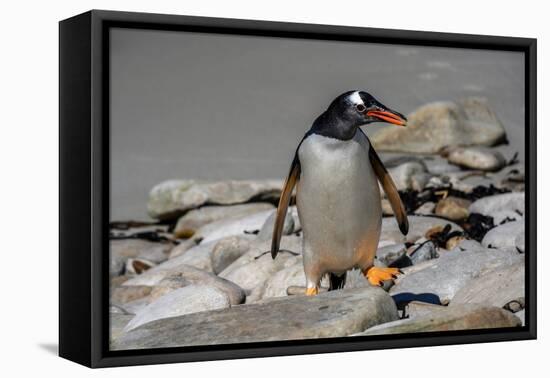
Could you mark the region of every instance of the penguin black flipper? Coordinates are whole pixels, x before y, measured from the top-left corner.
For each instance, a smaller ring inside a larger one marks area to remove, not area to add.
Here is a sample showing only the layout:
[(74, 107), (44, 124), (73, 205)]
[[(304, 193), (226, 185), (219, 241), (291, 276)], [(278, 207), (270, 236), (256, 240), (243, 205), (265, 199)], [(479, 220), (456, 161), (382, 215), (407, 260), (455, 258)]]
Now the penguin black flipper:
[(284, 224), (288, 208), (291, 198), (293, 190), (298, 181), (301, 170), (297, 153), (297, 151), (291, 165), (290, 171), (284, 183), (276, 212), (276, 216), (272, 238), (271, 253), (272, 258), (275, 259), (279, 251)]
[(391, 176), (388, 172), (369, 140), (370, 147), (369, 150), (369, 158), (375, 173), (385, 192), (390, 203), (398, 224), (399, 228), (403, 235), (407, 235), (409, 227), (407, 215), (399, 194)]

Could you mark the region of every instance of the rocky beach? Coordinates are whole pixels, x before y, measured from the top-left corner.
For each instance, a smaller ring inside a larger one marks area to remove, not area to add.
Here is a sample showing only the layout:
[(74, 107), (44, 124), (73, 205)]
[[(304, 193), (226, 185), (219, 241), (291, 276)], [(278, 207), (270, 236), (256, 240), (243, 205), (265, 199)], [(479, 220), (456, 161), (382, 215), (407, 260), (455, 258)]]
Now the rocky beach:
[(401, 268), (402, 275), (381, 287), (372, 287), (359, 271), (350, 271), (344, 290), (327, 292), (328, 282), (323, 281), (320, 295), (304, 297), (305, 279), (302, 262), (302, 232), (296, 207), (292, 205), (285, 221), (280, 253), (274, 261), (269, 252), (277, 202), (283, 183), (283, 179), (233, 180), (204, 180), (187, 177), (160, 182), (151, 189), (146, 209), (153, 221), (112, 221), (110, 225), (110, 336), (112, 350), (235, 343), (510, 327), (521, 327), (525, 321), (525, 231), (525, 170), (498, 117), (484, 98), (471, 97), (452, 102), (429, 102), (407, 115), (409, 122), (406, 128), (382, 128), (369, 137), (395, 182), (407, 211), (410, 227), (406, 237), (400, 232), (387, 199), (381, 198), (384, 215), (375, 265)]

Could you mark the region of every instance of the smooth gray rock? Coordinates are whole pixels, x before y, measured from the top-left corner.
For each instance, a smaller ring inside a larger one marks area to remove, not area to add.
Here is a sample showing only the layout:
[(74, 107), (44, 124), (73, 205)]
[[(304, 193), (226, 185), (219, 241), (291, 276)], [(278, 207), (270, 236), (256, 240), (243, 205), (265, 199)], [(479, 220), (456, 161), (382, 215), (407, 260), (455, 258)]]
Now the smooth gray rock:
[(162, 264), (142, 274), (123, 283), (123, 286), (133, 286), (138, 285), (155, 286), (161, 283), (165, 279), (169, 277), (181, 277), (182, 286), (189, 284), (212, 286), (224, 291), (229, 297), (231, 304), (239, 304), (244, 302), (245, 294), (243, 290), (236, 284), (213, 274), (188, 265), (183, 264), (168, 268), (163, 268)]
[(482, 198), (472, 203), (469, 209), (471, 213), (477, 213), (489, 216), (494, 213), (506, 210), (519, 212), (520, 215), (525, 213), (525, 192), (516, 192), (514, 193), (507, 193), (490, 196)]
[(210, 242), (231, 236), (239, 236), (246, 235), (247, 232), (258, 232), (262, 227), (266, 221), (276, 210), (266, 210), (252, 214), (240, 217), (235, 217), (221, 220), (209, 223), (198, 229), (192, 238), (203, 243)]
[[(258, 239), (263, 240), (269, 240), (272, 238), (276, 216), (276, 211), (273, 211), (263, 224), (258, 234)], [(283, 235), (289, 235), (295, 231), (295, 223), (294, 219), (297, 218), (297, 210), (295, 206), (293, 206), (288, 208), (283, 227)]]
[(232, 236), (227, 238), (222, 239), (216, 243), (212, 251), (211, 256), (212, 269), (215, 274), (218, 274), (240, 257), (250, 250), (251, 244), (251, 239), (243, 236)]
[(169, 255), (169, 259), (172, 259), (179, 256), (185, 252), (186, 251), (194, 247), (199, 244), (194, 240), (192, 239), (182, 240), (180, 239), (178, 244), (171, 250)]
[(164, 220), (177, 219), (183, 212), (205, 205), (230, 205), (244, 203), (254, 199), (259, 202), (278, 198), (283, 184), (282, 180), (237, 180), (210, 182), (189, 179), (187, 180), (169, 180), (156, 185), (150, 192), (147, 206), (149, 215), (154, 218)]
[(421, 262), (433, 259), (439, 257), (435, 244), (431, 241), (426, 241), (420, 245), (410, 254), (410, 258), (413, 264), (417, 264)]
[(247, 304), (252, 303), (269, 298), (279, 297), (283, 297), (287, 296), (287, 289), (292, 286), (305, 286), (306, 282), (302, 259), (298, 258), (294, 264), (275, 273), (262, 284), (255, 287), (247, 298)]
[(515, 241), (517, 236), (524, 232), (525, 228), (525, 223), (522, 221), (516, 221), (514, 222), (508, 222), (489, 230), (482, 240), (481, 244), (485, 247), (489, 248), (504, 249), (509, 250), (516, 251), (516, 245)]
[(163, 296), (173, 291), (193, 284), (193, 282), (181, 275), (176, 274), (164, 278), (158, 283), (155, 286), (151, 287), (151, 291), (148, 298), (150, 302), (154, 301)]
[(160, 319), (179, 316), (187, 314), (230, 307), (230, 302), (225, 292), (214, 287), (199, 285), (189, 285), (171, 292), (159, 298), (137, 312), (135, 317), (128, 323), (124, 329), (125, 332), (129, 331), (144, 324)]
[(439, 309), (428, 314), (416, 316), (412, 318), (399, 320), (382, 324), (368, 329), (357, 336), (361, 336), (391, 334), (403, 334), (421, 332), (432, 332), (477, 329), (499, 328), (508, 327), (517, 327), (521, 326), (521, 320), (509, 312), (500, 308), (481, 305), (462, 305), (452, 308)]
[(411, 189), (419, 191), (423, 190), (424, 187), (431, 176), (427, 174), (426, 166), (420, 161), (410, 161), (389, 169), (388, 170), (398, 190), (404, 190)]
[(491, 110), (486, 100), (479, 98), (468, 98), (458, 102), (435, 102), (424, 105), (409, 115), (407, 127), (402, 128), (390, 127), (381, 129), (370, 137), (374, 147), (380, 151), (406, 152), (413, 153), (436, 154), (445, 147), (452, 146), (471, 146), (476, 145), (491, 146), (497, 144), (505, 138), (505, 130), (495, 113)]
[(236, 259), (247, 251), (249, 246), (250, 241), (254, 239), (254, 235), (243, 235), (237, 236), (231, 236), (210, 241), (204, 241), (189, 248), (185, 245), (181, 244), (173, 249), (170, 256), (176, 256), (171, 258), (169, 262), (164, 263), (163, 267), (170, 267), (182, 264), (187, 264), (206, 271), (218, 273)]
[(405, 241), (413, 243), (425, 235), (426, 231), (436, 226), (445, 226), (446, 224), (450, 224), (453, 230), (462, 231), (461, 227), (451, 221), (444, 219), (433, 217), (408, 215), (409, 227), (409, 232), (405, 237), (399, 229), (396, 220), (393, 218), (384, 218), (382, 222), (382, 227), (379, 247), (394, 244), (399, 244), (405, 242)]
[(271, 204), (267, 203), (246, 203), (244, 204), (221, 206), (204, 206), (200, 208), (189, 211), (183, 216), (179, 218), (174, 230), (174, 234), (189, 237), (195, 233), (200, 227), (212, 222), (235, 217), (240, 217), (272, 209), (275, 207)]
[(499, 151), (486, 148), (471, 147), (467, 148), (460, 147), (451, 149), (446, 156), (449, 162), (459, 166), (471, 169), (477, 169), (485, 171), (496, 171), (502, 168), (506, 163), (504, 156)]
[(525, 263), (521, 261), (510, 266), (490, 271), (471, 281), (457, 292), (450, 302), (450, 306), (455, 306), (463, 304), (471, 304), (473, 303), (499, 307), (501, 308), (508, 303), (519, 298), (525, 297)]
[(486, 248), (481, 245), (478, 241), (470, 239), (464, 239), (456, 246), (449, 251), (452, 253), (465, 251), (476, 252), (485, 252)]
[(243, 288), (247, 293), (251, 293), (255, 289), (261, 286), (269, 279), (279, 271), (289, 267), (296, 263), (297, 257), (292, 256), (287, 254), (283, 254), (273, 261), (270, 255), (267, 254), (259, 258), (246, 264), (230, 270), (226, 272), (226, 270), (231, 268), (231, 265), (219, 275), (237, 284)]
[(169, 252), (173, 246), (171, 243), (157, 243), (139, 239), (124, 239), (120, 240), (110, 240), (110, 275), (118, 275), (123, 274), (126, 262), (129, 258), (139, 258), (147, 260), (154, 263), (160, 263), (166, 260), (168, 257)]
[(251, 243), (251, 247), (249, 251), (235, 261), (220, 273), (219, 276), (237, 284), (248, 292), (250, 292), (270, 278), (277, 272), (293, 265), (298, 261), (299, 256), (283, 251), (288, 249), (294, 253), (302, 254), (302, 238), (292, 235), (288, 236), (283, 236), (281, 240), (281, 250), (275, 260), (271, 258), (270, 251), (271, 241), (258, 241)]
[[(192, 266), (196, 268), (210, 272), (213, 272), (211, 257), (212, 251), (216, 244), (216, 241), (212, 241), (208, 242), (203, 242), (187, 249), (187, 246), (177, 245), (171, 252), (171, 256), (175, 255), (177, 257), (173, 257), (161, 264), (161, 269), (169, 269), (184, 264)], [(179, 247), (185, 248), (180, 252)]]
[(516, 252), (512, 252), (489, 249), (481, 251), (464, 251), (457, 253), (450, 253), (441, 254), (439, 258), (427, 261), (418, 265), (416, 269), (412, 270), (408, 267), (403, 269), (404, 274), (399, 276), (390, 290), (391, 294), (410, 292), (417, 294), (424, 293), (437, 294), (442, 302), (450, 301), (460, 289), (467, 285), (471, 280), (476, 279), (487, 271), (503, 267), (509, 266), (522, 260), (522, 256)]
[(200, 345), (224, 344), (254, 342), (337, 337), (345, 336), (362, 331), (377, 324), (397, 320), (397, 309), (391, 297), (380, 288), (370, 287), (366, 288), (334, 291), (311, 297), (290, 297), (265, 303), (237, 306), (228, 309), (205, 312), (164, 319), (145, 324), (119, 337), (111, 347), (115, 350)]
[(394, 244), (378, 248), (376, 253), (376, 257), (380, 262), (386, 266), (388, 266), (394, 262), (407, 253), (407, 249), (404, 243)]

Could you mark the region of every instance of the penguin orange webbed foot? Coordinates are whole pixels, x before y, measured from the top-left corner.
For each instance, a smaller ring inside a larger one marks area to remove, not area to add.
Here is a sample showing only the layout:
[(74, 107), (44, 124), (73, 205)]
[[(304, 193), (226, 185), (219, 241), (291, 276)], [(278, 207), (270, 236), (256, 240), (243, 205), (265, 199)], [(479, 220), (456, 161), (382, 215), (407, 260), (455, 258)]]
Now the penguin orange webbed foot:
[(305, 293), (307, 297), (308, 296), (313, 296), (318, 294), (319, 290), (317, 287), (310, 287), (312, 288), (307, 288)]
[(388, 268), (376, 267), (372, 267), (363, 272), (363, 273), (369, 282), (370, 283), (375, 286), (383, 286), (383, 281), (391, 280), (397, 278), (398, 274), (403, 273), (397, 268)]

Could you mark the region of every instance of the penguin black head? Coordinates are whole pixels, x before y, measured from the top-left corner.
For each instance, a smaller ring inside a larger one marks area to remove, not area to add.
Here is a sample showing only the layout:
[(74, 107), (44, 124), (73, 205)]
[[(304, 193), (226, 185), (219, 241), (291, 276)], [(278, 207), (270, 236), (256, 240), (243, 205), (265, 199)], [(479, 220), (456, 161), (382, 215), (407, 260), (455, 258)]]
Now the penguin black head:
[(353, 138), (358, 127), (374, 122), (386, 122), (401, 126), (405, 126), (407, 121), (405, 116), (385, 106), (367, 92), (354, 90), (344, 93), (334, 99), (327, 109), (313, 124), (312, 131), (319, 134), (339, 139), (346, 140)]

